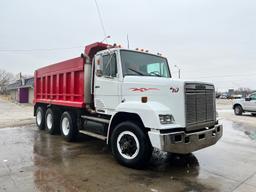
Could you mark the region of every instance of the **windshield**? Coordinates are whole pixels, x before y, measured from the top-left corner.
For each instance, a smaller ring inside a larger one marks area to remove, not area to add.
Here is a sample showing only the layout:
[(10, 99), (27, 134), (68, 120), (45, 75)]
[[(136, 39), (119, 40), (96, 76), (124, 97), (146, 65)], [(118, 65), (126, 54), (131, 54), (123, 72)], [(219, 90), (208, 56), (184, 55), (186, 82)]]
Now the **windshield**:
[(148, 54), (144, 53), (141, 53), (133, 51), (121, 50), (121, 59), (123, 74), (124, 76), (128, 75), (143, 76), (150, 76), (163, 77), (170, 78), (170, 74), (168, 64), (166, 59), (162, 57)]

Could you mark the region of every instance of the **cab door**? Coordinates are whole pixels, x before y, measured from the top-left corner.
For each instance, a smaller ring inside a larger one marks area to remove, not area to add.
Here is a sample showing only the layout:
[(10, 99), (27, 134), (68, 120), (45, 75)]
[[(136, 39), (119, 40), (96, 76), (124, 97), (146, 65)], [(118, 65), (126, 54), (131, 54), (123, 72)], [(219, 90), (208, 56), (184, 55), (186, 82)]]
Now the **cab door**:
[(247, 100), (246, 98), (244, 105), (244, 109), (248, 111), (254, 111), (252, 112), (256, 111), (256, 93), (251, 94), (248, 98)]
[(116, 51), (110, 52), (108, 50), (108, 52), (98, 55), (95, 56), (95, 76), (94, 85), (94, 102), (96, 110), (98, 113), (107, 114), (112, 114), (116, 108), (120, 103), (121, 95), (121, 82), (119, 72), (118, 72), (120, 68), (118, 64), (119, 64), (119, 62), (118, 55)]

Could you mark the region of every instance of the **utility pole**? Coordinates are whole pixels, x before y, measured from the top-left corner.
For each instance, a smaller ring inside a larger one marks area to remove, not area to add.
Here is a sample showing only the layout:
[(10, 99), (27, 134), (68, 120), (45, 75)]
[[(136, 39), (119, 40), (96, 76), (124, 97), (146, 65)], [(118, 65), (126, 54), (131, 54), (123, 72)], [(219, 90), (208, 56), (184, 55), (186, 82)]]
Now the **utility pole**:
[(129, 45), (129, 37), (127, 32), (127, 44), (128, 50), (130, 46)]
[(176, 67), (178, 70), (178, 77), (180, 80), (180, 74), (181, 76), (180, 72), (181, 74), (181, 69), (176, 65), (173, 66)]

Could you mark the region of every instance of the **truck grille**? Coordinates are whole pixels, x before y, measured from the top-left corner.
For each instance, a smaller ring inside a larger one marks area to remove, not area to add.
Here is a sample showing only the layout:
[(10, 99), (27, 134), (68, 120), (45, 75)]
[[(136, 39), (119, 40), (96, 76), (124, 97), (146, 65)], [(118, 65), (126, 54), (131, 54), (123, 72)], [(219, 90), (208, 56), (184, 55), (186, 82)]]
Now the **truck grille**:
[(201, 129), (205, 127), (210, 127), (214, 125), (215, 123), (215, 113), (216, 109), (215, 104), (215, 93), (214, 86), (206, 84), (198, 84), (193, 83), (189, 84), (185, 84), (185, 91), (186, 113), (186, 123), (187, 131), (189, 131)]

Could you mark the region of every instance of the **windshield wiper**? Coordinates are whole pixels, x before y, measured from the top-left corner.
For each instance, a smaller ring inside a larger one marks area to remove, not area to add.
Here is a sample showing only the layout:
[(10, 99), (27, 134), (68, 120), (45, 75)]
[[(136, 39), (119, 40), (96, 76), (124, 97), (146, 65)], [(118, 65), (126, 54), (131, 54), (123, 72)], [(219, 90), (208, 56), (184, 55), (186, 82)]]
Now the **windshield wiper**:
[(144, 76), (146, 75), (142, 73), (131, 68), (127, 68), (130, 70), (142, 76)]

